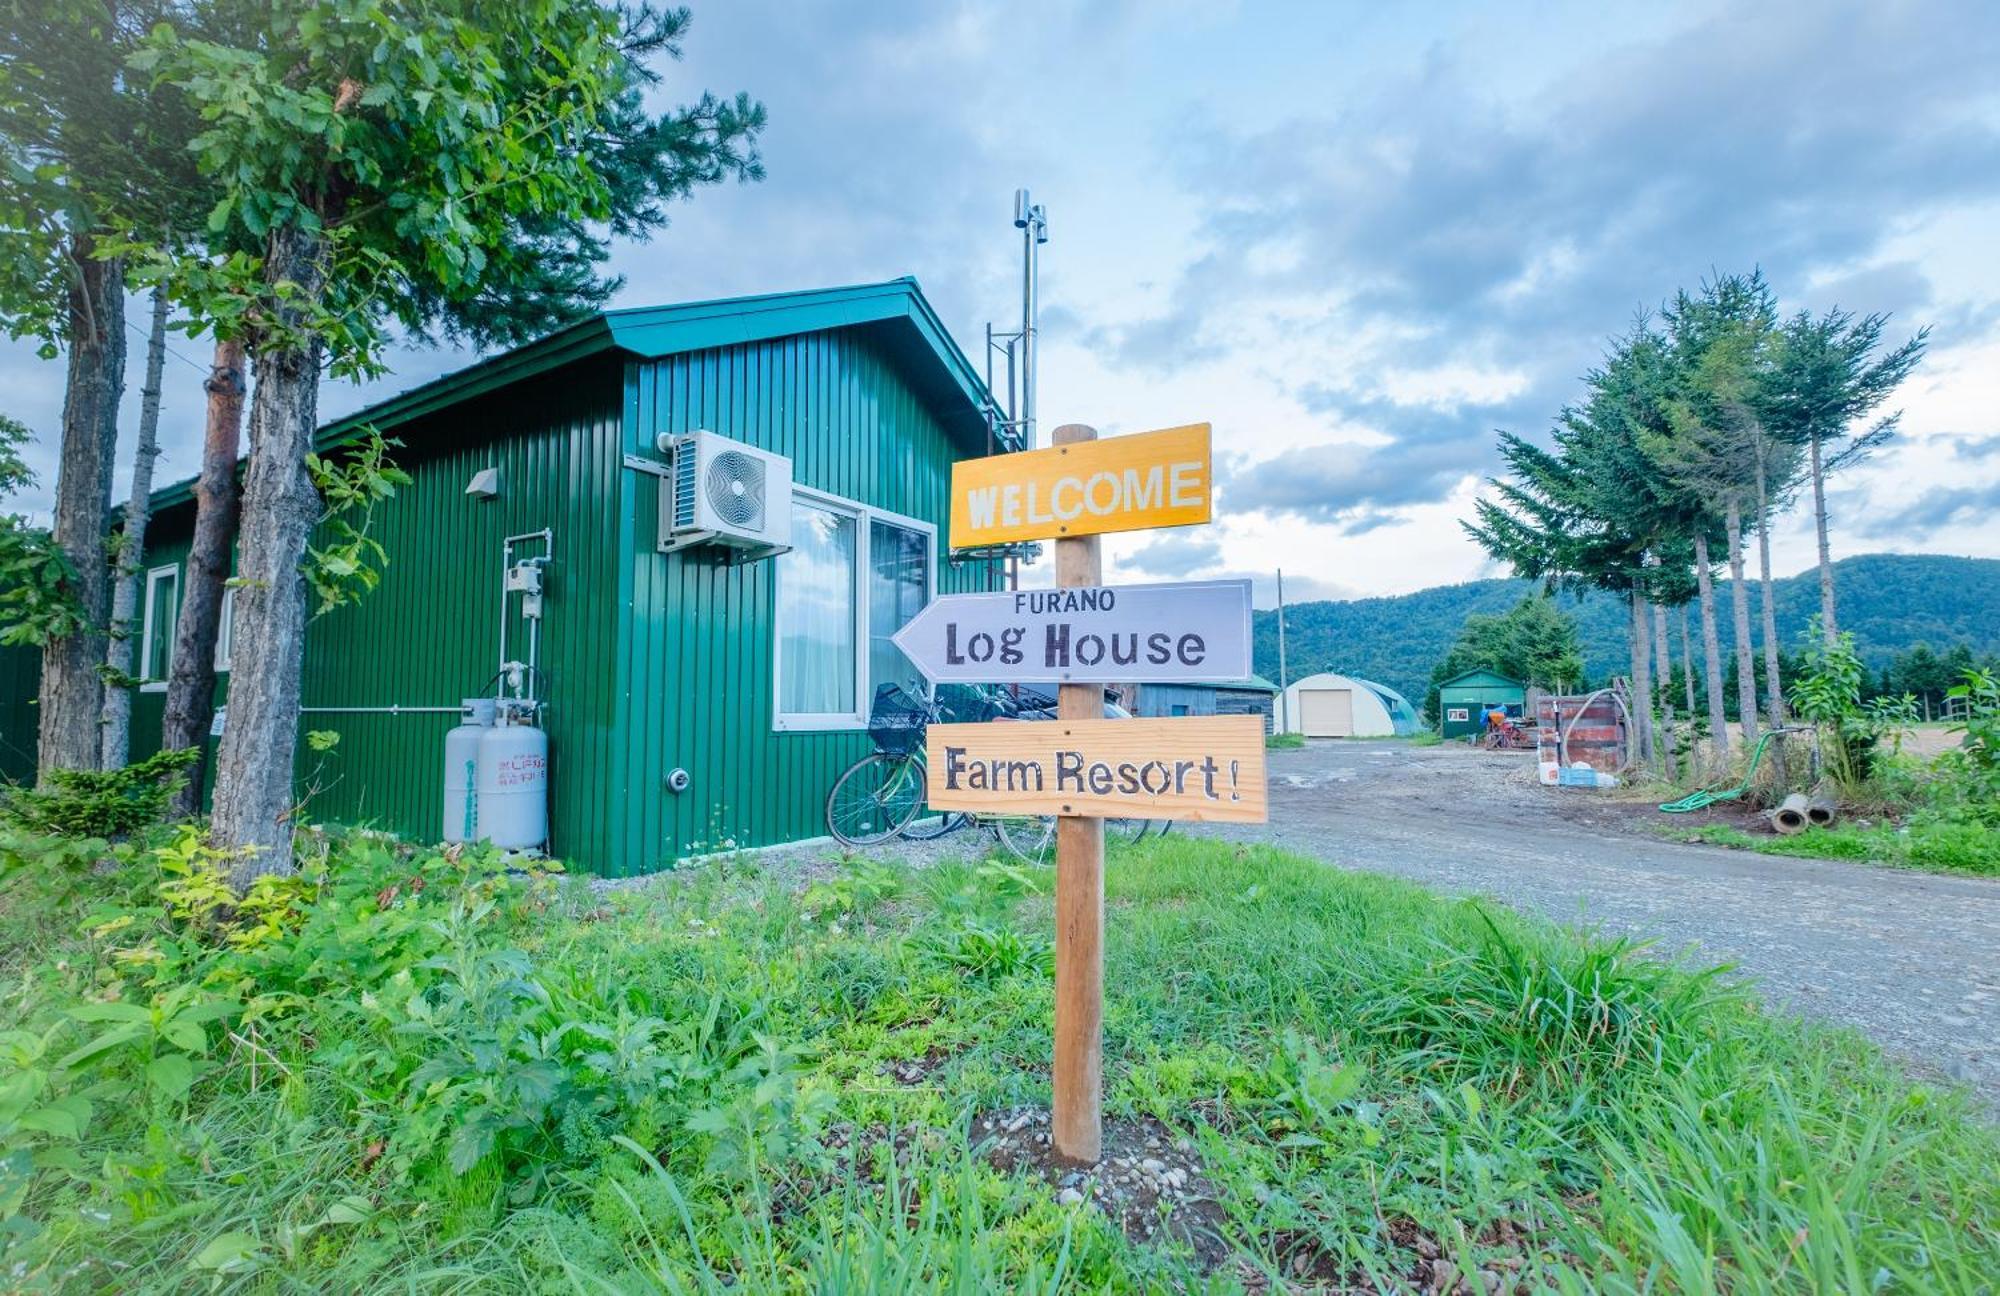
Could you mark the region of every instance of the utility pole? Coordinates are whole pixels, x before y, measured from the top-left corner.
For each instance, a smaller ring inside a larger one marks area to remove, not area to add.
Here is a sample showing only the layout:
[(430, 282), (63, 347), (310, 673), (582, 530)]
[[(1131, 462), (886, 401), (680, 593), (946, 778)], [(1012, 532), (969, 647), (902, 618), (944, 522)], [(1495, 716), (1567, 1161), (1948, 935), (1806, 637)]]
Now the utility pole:
[(1276, 572), (1277, 586), (1278, 617), (1279, 689), (1279, 732), (1288, 732), (1288, 705), (1285, 691), (1288, 687), (1286, 656), (1286, 628), (1282, 568)]

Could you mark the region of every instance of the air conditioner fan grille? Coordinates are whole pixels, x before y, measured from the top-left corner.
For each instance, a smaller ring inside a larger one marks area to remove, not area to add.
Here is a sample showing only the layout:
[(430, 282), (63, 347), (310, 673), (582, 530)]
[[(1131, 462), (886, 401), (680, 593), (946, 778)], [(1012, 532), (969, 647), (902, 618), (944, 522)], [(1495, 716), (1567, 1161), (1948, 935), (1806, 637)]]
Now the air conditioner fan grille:
[(705, 486), (709, 506), (717, 518), (731, 526), (752, 527), (760, 525), (764, 516), (766, 464), (757, 457), (737, 451), (726, 450), (712, 456), (705, 475)]

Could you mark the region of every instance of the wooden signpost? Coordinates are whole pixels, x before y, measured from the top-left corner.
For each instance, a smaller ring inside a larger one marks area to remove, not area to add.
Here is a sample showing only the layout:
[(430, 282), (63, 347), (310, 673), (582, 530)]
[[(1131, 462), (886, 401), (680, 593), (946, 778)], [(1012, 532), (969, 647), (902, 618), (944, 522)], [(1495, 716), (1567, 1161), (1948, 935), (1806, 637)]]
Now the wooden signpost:
[(1154, 682), (1242, 679), (1252, 674), (1250, 583), (1244, 579), (1106, 587), (1039, 589), (939, 596), (896, 632), (892, 641), (932, 682), (1059, 682), (1082, 677)]
[(1265, 724), (1261, 715), (1140, 719), (1098, 719), (1044, 723), (938, 724), (927, 729), (928, 801), (932, 808), (1002, 815), (1078, 815), (1227, 822), (1261, 822), (1267, 817), (1264, 766)]
[(1097, 441), (1095, 432), (1039, 450), (960, 461), (953, 465), (950, 529), (952, 547), (962, 548), (1205, 523), (1211, 520), (1211, 428), (1205, 423)]
[[(1104, 682), (1233, 678), (1249, 673), (1248, 591), (1214, 581), (1174, 602), (1147, 594), (1153, 587), (1107, 588), (1102, 585), (1100, 533), (1208, 522), (1212, 514), (1210, 427), (1202, 424), (1100, 441), (1090, 426), (1057, 427), (1050, 448), (959, 462), (953, 469), (950, 544), (957, 549), (1054, 538), (1057, 590), (947, 599), (905, 628), (895, 640), (933, 680), (1061, 680), (1056, 722), (932, 725), (927, 734), (928, 802), (936, 808), (1000, 814), (1056, 814), (1057, 818), (1055, 1006), (1051, 1137), (1056, 1155), (1075, 1164), (1094, 1164), (1101, 1155), (1103, 975), (1103, 815), (1262, 822), (1266, 803), (1263, 720), (1256, 716), (1104, 720)], [(1002, 644), (1017, 629), (1019, 661), (1008, 661)]]

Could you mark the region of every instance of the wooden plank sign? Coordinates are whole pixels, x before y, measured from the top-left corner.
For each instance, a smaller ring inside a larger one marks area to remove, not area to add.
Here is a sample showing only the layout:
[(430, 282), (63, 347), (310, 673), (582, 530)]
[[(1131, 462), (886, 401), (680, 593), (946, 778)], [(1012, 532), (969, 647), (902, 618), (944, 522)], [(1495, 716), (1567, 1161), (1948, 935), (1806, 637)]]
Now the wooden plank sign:
[(1245, 679), (1251, 674), (1251, 590), (1247, 579), (1107, 587), (1073, 587), (940, 596), (924, 608), (892, 637), (898, 648), (932, 682), (1060, 682), (1080, 679), (1149, 682)]
[(1037, 450), (957, 461), (952, 468), (950, 546), (957, 548), (1205, 523), (1212, 519), (1211, 427), (1203, 423), (1101, 440), (1085, 439)]
[(1154, 818), (1220, 822), (1265, 822), (1267, 805), (1263, 716), (1236, 716), (1038, 721), (931, 725), (927, 733), (928, 803), (938, 809), (997, 814)]

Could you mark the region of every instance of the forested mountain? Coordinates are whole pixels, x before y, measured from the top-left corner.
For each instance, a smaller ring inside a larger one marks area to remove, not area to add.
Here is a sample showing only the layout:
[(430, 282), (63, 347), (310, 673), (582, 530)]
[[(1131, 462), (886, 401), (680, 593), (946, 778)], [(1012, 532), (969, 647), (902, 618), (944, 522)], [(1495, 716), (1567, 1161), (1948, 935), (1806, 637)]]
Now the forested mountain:
[[(1293, 604), (1287, 610), (1287, 667), (1291, 678), (1329, 669), (1392, 685), (1416, 703), (1423, 697), (1433, 663), (1448, 650), (1468, 613), (1501, 613), (1538, 587), (1532, 581), (1492, 579), (1427, 589), (1400, 596)], [(1853, 632), (1860, 654), (1874, 668), (1921, 640), (1939, 649), (1964, 641), (1982, 656), (2000, 651), (2000, 560), (1926, 555), (1872, 554), (1849, 558), (1834, 564), (1841, 629)], [(1576, 618), (1587, 670), (1593, 682), (1625, 669), (1629, 612), (1623, 601), (1595, 592), (1580, 599), (1560, 595), (1559, 605)], [(1817, 576), (1811, 570), (1775, 582), (1779, 631), (1790, 651), (1818, 606)], [(1258, 672), (1277, 679), (1277, 617), (1271, 610), (1255, 614), (1255, 649)], [(1718, 585), (1719, 630), (1725, 655), (1733, 643), (1727, 580)], [(1671, 652), (1678, 662), (1680, 647), (1676, 614)], [(1752, 585), (1753, 635), (1758, 621), (1757, 589)], [(1690, 623), (1699, 653), (1698, 619)]]

